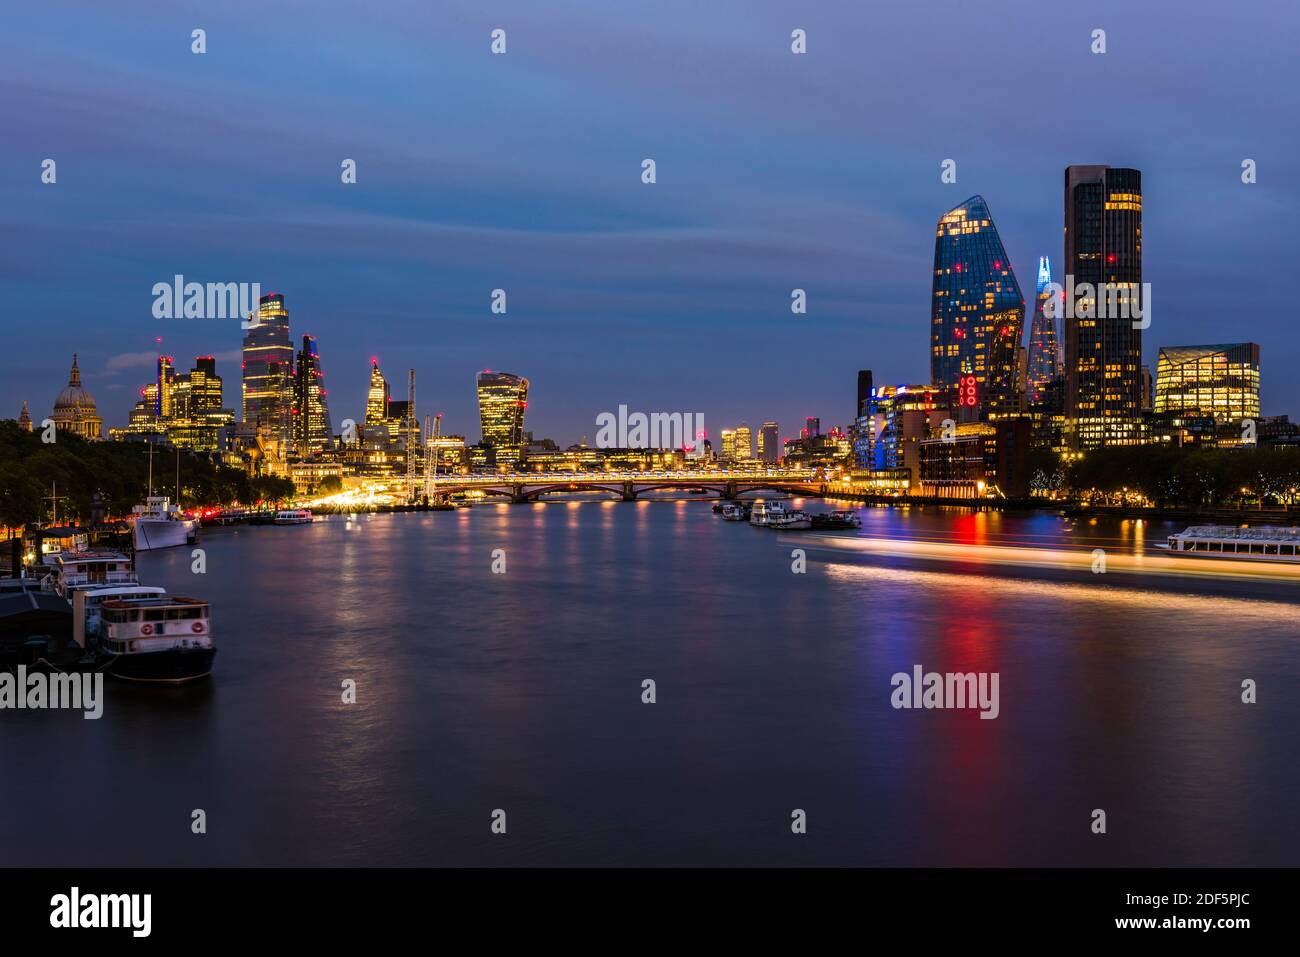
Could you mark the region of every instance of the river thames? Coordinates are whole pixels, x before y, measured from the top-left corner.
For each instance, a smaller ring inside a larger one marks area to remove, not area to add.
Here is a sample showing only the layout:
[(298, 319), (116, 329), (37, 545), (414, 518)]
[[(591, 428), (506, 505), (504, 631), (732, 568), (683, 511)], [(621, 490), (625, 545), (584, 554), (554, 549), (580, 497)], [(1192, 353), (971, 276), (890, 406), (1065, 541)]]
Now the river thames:
[[(206, 574), (192, 574), (189, 548), (141, 555), (141, 580), (211, 601), (218, 655), (210, 682), (172, 690), (109, 682), (103, 720), (83, 721), (80, 712), (9, 712), (0, 717), (6, 815), (0, 816), (0, 854), (8, 865), (1293, 865), (1300, 856), (1300, 583), (1166, 576), (1130, 563), (1183, 524), (1096, 521), (1054, 515), (862, 508), (863, 528), (846, 532), (774, 532), (722, 521), (703, 500), (483, 505), (455, 512), (333, 516), (308, 526), (205, 529)], [(892, 674), (925, 671), (999, 673), (999, 716), (984, 721), (977, 710), (908, 710), (891, 707)], [(1070, 555), (1071, 561), (1019, 565), (1018, 553)], [(207, 834), (190, 833), (193, 810), (206, 812)], [(1112, 571), (1094, 573), (1095, 548), (1111, 557)], [(1258, 704), (1242, 703), (1244, 680), (1257, 682)], [(1106, 811), (1106, 834), (1091, 833), (1094, 808)], [(791, 833), (794, 810), (806, 812), (807, 834)], [(491, 832), (494, 810), (506, 811), (506, 834)], [(642, 703), (643, 680), (655, 681), (655, 703)], [(356, 704), (341, 700), (347, 680), (356, 681)]]

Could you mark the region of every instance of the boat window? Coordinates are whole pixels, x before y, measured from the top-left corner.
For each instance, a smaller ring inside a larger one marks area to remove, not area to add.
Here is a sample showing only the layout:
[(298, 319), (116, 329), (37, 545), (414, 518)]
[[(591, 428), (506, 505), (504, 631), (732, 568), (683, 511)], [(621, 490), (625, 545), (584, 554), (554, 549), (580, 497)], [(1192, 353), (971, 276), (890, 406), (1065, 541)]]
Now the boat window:
[(161, 609), (149, 609), (144, 612), (144, 621), (161, 621), (165, 620), (165, 610)]

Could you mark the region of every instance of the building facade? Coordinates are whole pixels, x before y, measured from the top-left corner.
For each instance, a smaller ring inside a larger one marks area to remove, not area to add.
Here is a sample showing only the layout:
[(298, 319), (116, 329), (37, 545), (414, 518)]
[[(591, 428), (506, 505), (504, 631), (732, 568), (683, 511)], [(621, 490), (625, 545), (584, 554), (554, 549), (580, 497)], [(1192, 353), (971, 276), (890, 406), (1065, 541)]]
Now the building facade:
[(1142, 303), (1142, 191), (1140, 170), (1081, 164), (1065, 169), (1064, 210), (1064, 262), (1066, 296), (1064, 324), (1065, 381), (1065, 413), (1071, 446), (1079, 451), (1115, 444), (1133, 444), (1140, 441), (1142, 315), (1149, 315), (1149, 303)]
[(529, 384), (527, 379), (513, 374), (486, 370), (477, 375), (476, 382), (483, 445), (491, 449), (497, 467), (516, 465), (520, 461), (524, 444), (524, 426)]
[(935, 243), (931, 325), (931, 384), (943, 388), (959, 388), (963, 379), (973, 376), (976, 389), (969, 406), (983, 414), (1013, 411), (1018, 408), (1018, 358), (1023, 329), (1024, 299), (985, 200), (977, 194), (944, 214), (937, 223)]
[(1162, 347), (1159, 352), (1155, 386), (1154, 409), (1157, 414), (1169, 413), (1211, 417), (1218, 423), (1240, 422), (1245, 419), (1257, 420), (1260, 414), (1259, 388), (1260, 382), (1260, 347), (1256, 342), (1212, 345)]
[(282, 462), (286, 461), (291, 444), (293, 347), (290, 339), (289, 320), (283, 294), (271, 293), (261, 297), (256, 320), (247, 331), (243, 341), (242, 407), (243, 421), (255, 427), (270, 457)]
[(294, 450), (299, 456), (306, 457), (317, 455), (330, 444), (332, 432), (327, 395), (324, 385), (324, 377), (317, 340), (313, 336), (303, 335), (302, 348), (298, 351), (294, 383), (295, 394), (293, 424), (294, 434)]

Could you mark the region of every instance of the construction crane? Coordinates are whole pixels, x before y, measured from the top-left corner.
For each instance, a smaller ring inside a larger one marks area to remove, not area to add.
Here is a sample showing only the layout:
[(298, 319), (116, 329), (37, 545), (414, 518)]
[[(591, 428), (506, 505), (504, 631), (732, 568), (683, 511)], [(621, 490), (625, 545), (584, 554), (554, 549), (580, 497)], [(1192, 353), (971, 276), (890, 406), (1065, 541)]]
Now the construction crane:
[(430, 431), (430, 417), (426, 414), (424, 431), (426, 436), (425, 453), (425, 482), (424, 495), (429, 503), (433, 504), (436, 498), (436, 485), (438, 468), (440, 464), (440, 446), (439, 442), (442, 413), (438, 413), (434, 418), (432, 431)]

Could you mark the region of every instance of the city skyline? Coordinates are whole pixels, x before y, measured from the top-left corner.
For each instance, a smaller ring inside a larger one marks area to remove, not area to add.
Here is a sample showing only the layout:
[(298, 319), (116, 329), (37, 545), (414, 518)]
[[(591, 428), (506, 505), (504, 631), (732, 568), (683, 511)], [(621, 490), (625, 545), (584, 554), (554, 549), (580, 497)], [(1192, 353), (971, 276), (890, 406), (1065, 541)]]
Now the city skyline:
[[(15, 138), (2, 186), (11, 231), (25, 235), (4, 280), (11, 310), (42, 321), (14, 324), (14, 348), (32, 358), (0, 383), (6, 417), (62, 380), (75, 347), (109, 426), (122, 425), (159, 335), (169, 355), (234, 354), (239, 334), (212, 320), (153, 320), (148, 311), (150, 285), (180, 272), (201, 281), (258, 281), (292, 295), (296, 331), (320, 340), (335, 409), (360, 409), (367, 383), (348, 372), (354, 355), (420, 369), (424, 400), (460, 423), (476, 418), (467, 370), (513, 368), (536, 383), (531, 432), (578, 439), (604, 408), (716, 408), (715, 422), (799, 421), (813, 413), (844, 424), (842, 382), (867, 366), (884, 382), (925, 382), (923, 339), (932, 250), (927, 233), (941, 211), (978, 192), (992, 204), (1013, 267), (1027, 277), (1039, 256), (1060, 257), (1060, 170), (1074, 162), (1141, 168), (1147, 209), (1144, 273), (1162, 303), (1143, 343), (1143, 363), (1154, 368), (1158, 345), (1249, 339), (1262, 346), (1264, 415), (1300, 409), (1300, 383), (1268, 372), (1300, 361), (1278, 304), (1285, 302), (1285, 210), (1297, 191), (1279, 172), (1297, 134), (1269, 120), (1296, 69), (1283, 42), (1297, 15), (1250, 4), (1229, 24), (1186, 10), (1171, 25), (1160, 12), (1105, 5), (1086, 13), (1013, 3), (998, 19), (961, 9), (932, 24), (921, 9), (824, 15), (759, 4), (728, 42), (728, 57), (695, 50), (682, 32), (610, 11), (585, 30), (620, 55), (575, 56), (561, 17), (506, 3), (492, 14), (513, 32), (510, 54), (493, 58), (484, 39), (497, 22), (475, 12), (444, 29), (448, 63), (425, 57), (388, 12), (358, 26), (347, 49), (319, 42), (327, 26), (293, 23), (300, 41), (271, 64), (233, 37), (288, 25), (284, 14), (236, 4), (210, 15), (208, 54), (188, 52), (189, 13), (132, 19), (86, 10), (56, 42), (21, 10), (16, 28), (31, 27), (0, 109)], [(911, 41), (861, 51), (882, 35), (926, 38), (938, 48), (1000, 52), (1001, 74), (965, 71), (958, 101), (999, 105), (962, 112)], [(96, 136), (85, 137), (81, 106), (58, 92), (99, 74)], [(580, 99), (590, 129), (577, 139), (555, 110), (557, 85)], [(445, 71), (479, 79), (457, 104), (427, 99)], [(1103, 119), (1061, 109), (1084, 79), (1092, 100), (1111, 103)], [(1105, 68), (1078, 38), (1113, 17)], [(388, 69), (359, 77), (352, 60), (382, 46)], [(721, 14), (692, 10), (687, 22), (726, 36)], [(811, 53), (790, 58), (789, 29), (807, 29)], [(1249, 156), (1261, 164), (1258, 184), (1240, 182), (1240, 163)], [(39, 161), (58, 159), (58, 184), (40, 184)], [(205, 108), (226, 119), (215, 127), (181, 121)], [(1212, 80), (1191, 67), (1212, 52), (1222, 66)], [(789, 292), (807, 289), (808, 315), (790, 314)], [(916, 91), (905, 110), (882, 93), (906, 85)], [(339, 162), (356, 158), (357, 184), (339, 184)], [(771, 376), (791, 384), (777, 402), (764, 404)], [(433, 103), (432, 126), (412, 133), (411, 117)], [(640, 183), (640, 162), (657, 158), (658, 183)], [(274, 135), (274, 156), (236, 148)], [(510, 293), (505, 316), (489, 311), (494, 288)], [(940, 183), (940, 163), (956, 159), (957, 183)], [(51, 323), (70, 348), (45, 348)], [(1176, 78), (1167, 88), (1142, 79), (1153, 72)], [(1079, 125), (1090, 129), (1088, 148), (1074, 146)], [(1135, 135), (1159, 118), (1162, 137)], [(848, 79), (869, 103), (847, 100)], [(1207, 115), (1217, 123), (1214, 137), (1200, 135)]]

